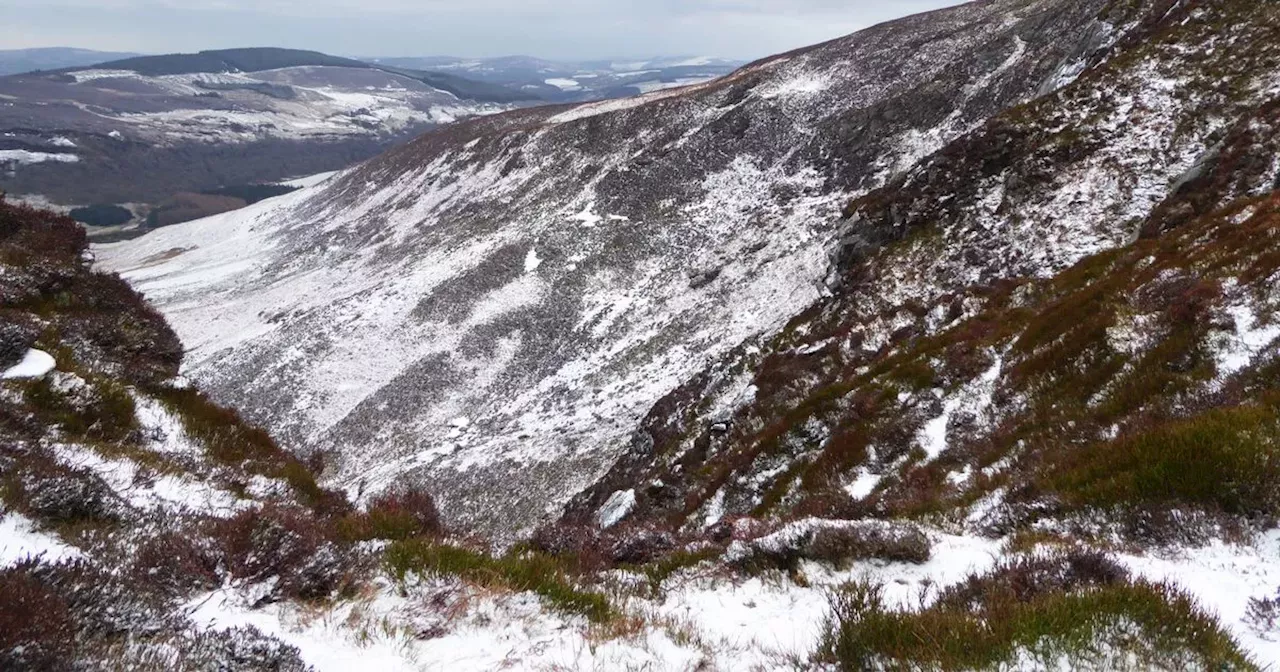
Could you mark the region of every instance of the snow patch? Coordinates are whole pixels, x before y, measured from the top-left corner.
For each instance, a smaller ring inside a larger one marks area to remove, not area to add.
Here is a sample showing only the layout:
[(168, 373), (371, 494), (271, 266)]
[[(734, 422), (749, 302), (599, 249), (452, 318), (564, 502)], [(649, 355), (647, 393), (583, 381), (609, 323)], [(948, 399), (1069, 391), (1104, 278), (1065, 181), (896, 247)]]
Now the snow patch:
[(0, 150), (0, 163), (34, 164), (48, 162), (75, 163), (80, 162), (80, 157), (74, 154), (38, 152), (26, 150)]
[(65, 544), (52, 535), (38, 530), (30, 519), (16, 513), (9, 513), (0, 518), (0, 568), (7, 568), (29, 558), (39, 558), (47, 562), (53, 562), (80, 557), (81, 551)]
[(29, 349), (20, 362), (6, 370), (0, 375), (0, 379), (16, 379), (39, 378), (44, 376), (56, 368), (56, 361), (49, 353), (36, 349)]

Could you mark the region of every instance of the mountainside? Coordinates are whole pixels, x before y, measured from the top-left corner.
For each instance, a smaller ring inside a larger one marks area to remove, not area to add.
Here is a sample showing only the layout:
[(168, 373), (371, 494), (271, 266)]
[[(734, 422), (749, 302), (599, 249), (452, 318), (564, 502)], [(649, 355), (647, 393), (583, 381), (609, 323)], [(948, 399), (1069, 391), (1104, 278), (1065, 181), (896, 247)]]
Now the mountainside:
[(241, 49), (189, 54), (138, 57), (81, 68), (0, 77), (0, 187), (11, 194), (38, 196), (64, 205), (155, 203), (176, 193), (274, 181), (347, 167), (435, 126), (468, 116), (488, 114), (537, 101), (535, 96), (501, 86), (468, 80), (457, 75), (387, 68), (312, 52), (277, 49)]
[(850, 199), (872, 189), (1003, 109), (1066, 82), (1134, 27), (1149, 7), (1110, 7), (1108, 2), (1016, 1), (973, 4), (898, 21), (816, 47), (756, 63), (713, 84), (572, 108), (540, 108), (452, 125), (339, 176), (314, 191), (101, 251), (106, 265), (122, 272), (165, 310), (189, 349), (189, 373), (220, 399), (277, 431), (292, 450), (330, 455), (332, 479), (372, 493), (399, 479), (433, 483), (450, 522), (506, 538), (538, 522), (607, 469), (652, 404), (714, 360), (771, 333), (822, 295), (839, 212)]
[[(750, 65), (721, 81), (624, 100), (508, 112), (451, 125), (305, 190), (95, 251), (173, 321), (177, 337), (113, 277), (90, 274), (70, 222), (0, 205), (0, 315), (0, 548), (45, 549), (54, 557), (22, 563), (0, 554), (0, 596), (28, 611), (0, 607), (0, 654), (150, 665), (316, 669), (991, 670), (1263, 670), (1280, 663), (1280, 110), (1280, 3), (1249, 0), (989, 0), (909, 18)], [(139, 577), (138, 598), (100, 612), (124, 576)], [(196, 386), (271, 430), (281, 443), (203, 397)], [(52, 614), (55, 627), (29, 628), (24, 613)], [(180, 551), (156, 553), (156, 533)]]
[[(643, 427), (655, 444), (639, 443), (611, 481), (667, 483), (658, 497), (639, 496), (639, 512), (682, 522), (697, 512), (714, 517), (805, 506), (804, 499), (833, 496), (854, 509), (925, 505), (914, 497), (936, 497), (957, 485), (967, 506), (996, 491), (1004, 477), (970, 487), (966, 479), (995, 463), (1043, 459), (1022, 454), (1027, 443), (1072, 444), (1111, 439), (1214, 403), (1228, 374), (1237, 375), (1270, 341), (1270, 240), (1214, 240), (1222, 216), (1266, 232), (1271, 225), (1265, 200), (1280, 178), (1273, 127), (1280, 84), (1279, 11), (1270, 3), (1217, 2), (1157, 8), (1162, 18), (1063, 90), (1004, 112), (884, 186), (847, 204), (828, 282), (834, 294), (809, 308), (760, 349), (721, 362), (655, 406)], [(1204, 255), (1244, 258), (1199, 268)], [(598, 505), (609, 495), (599, 490), (588, 497)]]

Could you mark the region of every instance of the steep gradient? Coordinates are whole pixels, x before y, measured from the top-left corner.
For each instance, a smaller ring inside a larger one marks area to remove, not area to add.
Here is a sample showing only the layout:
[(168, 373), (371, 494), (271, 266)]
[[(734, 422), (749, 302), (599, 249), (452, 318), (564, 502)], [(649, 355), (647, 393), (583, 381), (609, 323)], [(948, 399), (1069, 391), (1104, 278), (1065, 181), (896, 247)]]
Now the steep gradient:
[(526, 110), (452, 126), (345, 173), (313, 192), (101, 251), (108, 266), (122, 271), (165, 309), (191, 352), (189, 371), (221, 399), (276, 427), (296, 450), (332, 455), (335, 481), (372, 491), (400, 477), (432, 482), (454, 521), (501, 534), (523, 529), (595, 479), (625, 447), (628, 436), (653, 403), (713, 360), (774, 331), (823, 295), (841, 208), (1004, 109), (1069, 82), (1143, 17), (1140, 6), (1117, 10), (1100, 1), (1023, 0), (976, 3), (883, 25), (834, 42), (756, 63), (713, 84), (574, 108)]

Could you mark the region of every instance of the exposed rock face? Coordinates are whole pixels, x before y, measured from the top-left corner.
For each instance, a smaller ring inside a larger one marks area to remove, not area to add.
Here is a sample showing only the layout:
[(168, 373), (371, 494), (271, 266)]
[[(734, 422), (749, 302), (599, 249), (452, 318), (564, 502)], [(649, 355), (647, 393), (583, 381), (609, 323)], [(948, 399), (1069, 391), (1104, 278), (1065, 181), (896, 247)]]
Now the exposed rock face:
[[(274, 428), (298, 451), (326, 451), (336, 458), (333, 482), (369, 492), (402, 478), (432, 483), (451, 522), (503, 537), (527, 528), (600, 476), (626, 447), (638, 422), (658, 400), (712, 362), (731, 355), (759, 359), (758, 343), (825, 294), (832, 250), (861, 234), (857, 225), (839, 226), (840, 212), (850, 200), (882, 185), (1002, 110), (1069, 83), (1165, 7), (1075, 0), (1007, 0), (975, 3), (886, 24), (824, 45), (761, 61), (712, 84), (574, 108), (524, 110), (450, 126), (352, 170), (314, 190), (100, 250), (106, 265), (125, 272), (170, 318), (190, 350), (188, 372), (221, 399)], [(1093, 232), (1075, 253), (1032, 235), (1004, 241), (1047, 271), (1099, 246), (1120, 244), (1130, 232), (1116, 228)], [(891, 238), (876, 222), (858, 248), (866, 255)], [(734, 408), (732, 393), (696, 411), (699, 418)], [(941, 158), (908, 173), (914, 181), (944, 168)], [(891, 222), (923, 216), (896, 205), (885, 210)], [(731, 377), (735, 395), (751, 378), (741, 367)], [(993, 138), (993, 152), (1017, 138)]]

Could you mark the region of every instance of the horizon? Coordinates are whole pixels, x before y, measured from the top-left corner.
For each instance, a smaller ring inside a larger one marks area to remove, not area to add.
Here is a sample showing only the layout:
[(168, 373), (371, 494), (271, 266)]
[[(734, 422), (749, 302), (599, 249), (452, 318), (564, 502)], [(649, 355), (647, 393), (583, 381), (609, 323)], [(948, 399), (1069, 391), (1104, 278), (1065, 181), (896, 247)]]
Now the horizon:
[(61, 48), (154, 55), (269, 46), (367, 58), (410, 58), (442, 55), (462, 59), (485, 59), (521, 55), (557, 61), (593, 61), (681, 56), (702, 56), (749, 61), (847, 35), (882, 22), (961, 3), (954, 0), (873, 0), (852, 5), (834, 0), (707, 0), (640, 3), (629, 0), (568, 0), (563, 2), (494, 0), (414, 2), (403, 0), (318, 0), (305, 6), (295, 0), (200, 0), (183, 4), (174, 0), (10, 0), (13, 6), (0, 33), (0, 51)]
[[(403, 53), (381, 54), (346, 54), (313, 49), (295, 49), (299, 51), (308, 51), (357, 60), (431, 58), (481, 61), (522, 58), (568, 63), (593, 63), (614, 62), (626, 60), (687, 59), (706, 58), (734, 62), (748, 62), (744, 59), (723, 57), (716, 54), (688, 53), (670, 53), (607, 55), (578, 59), (555, 59), (527, 53), (501, 53), (491, 56), (472, 56), (449, 53), (427, 53), (415, 54)], [(13, 53), (62, 50), (104, 54), (120, 54), (127, 53), (145, 57), (166, 56), (245, 49), (290, 49), (271, 45), (262, 45), (231, 47), (220, 47), (190, 51), (154, 52), (103, 50), (64, 45), (54, 45), (41, 47), (0, 48), (0, 53)]]

